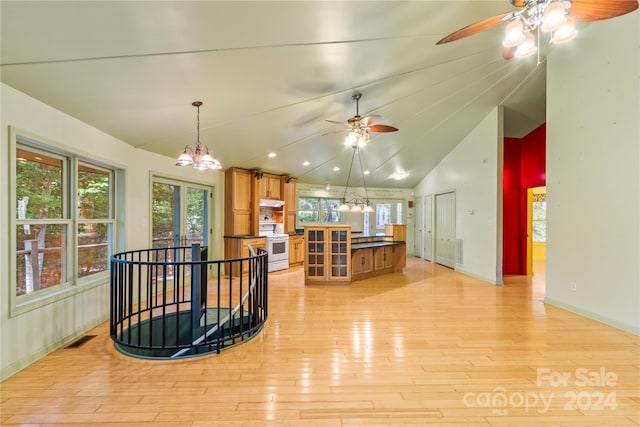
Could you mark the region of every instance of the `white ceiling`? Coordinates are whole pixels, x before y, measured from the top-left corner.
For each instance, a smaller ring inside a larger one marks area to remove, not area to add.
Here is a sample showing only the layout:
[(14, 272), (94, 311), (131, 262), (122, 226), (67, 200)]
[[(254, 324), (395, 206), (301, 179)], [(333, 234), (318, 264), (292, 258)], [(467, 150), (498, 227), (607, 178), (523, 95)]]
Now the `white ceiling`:
[[(505, 24), (457, 42), (436, 46), (438, 40), (461, 27), (496, 14), (515, 10), (507, 1), (294, 1), (290, 2), (198, 1), (5, 1), (0, 2), (1, 81), (134, 146), (173, 157), (196, 140), (196, 111), (191, 101), (201, 100), (201, 141), (213, 149), (225, 167), (259, 168), (300, 178), (301, 182), (344, 185), (352, 150), (343, 146), (343, 134), (322, 135), (340, 128), (325, 119), (344, 121), (355, 114), (353, 90), (361, 90), (360, 114), (382, 114), (382, 123), (400, 128), (399, 132), (375, 135), (361, 154), (364, 168), (371, 170), (366, 185), (373, 187), (413, 187), (495, 106), (505, 102), (505, 136), (522, 137), (545, 120), (545, 66), (536, 66), (536, 59), (503, 61), (499, 50)], [(397, 170), (410, 173), (402, 182), (388, 178)], [(279, 154), (274, 160), (266, 157), (271, 150)], [(358, 176), (351, 183), (360, 185)]]

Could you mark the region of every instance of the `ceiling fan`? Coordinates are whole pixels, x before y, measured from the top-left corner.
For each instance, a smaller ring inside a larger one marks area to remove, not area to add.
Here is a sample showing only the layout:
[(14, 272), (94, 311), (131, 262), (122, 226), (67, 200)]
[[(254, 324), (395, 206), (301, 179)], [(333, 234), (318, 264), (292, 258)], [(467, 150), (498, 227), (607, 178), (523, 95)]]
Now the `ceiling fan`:
[(556, 44), (571, 40), (576, 34), (573, 24), (573, 20), (580, 22), (589, 22), (608, 19), (630, 13), (638, 8), (638, 0), (509, 0), (511, 4), (520, 10), (500, 14), (469, 25), (450, 34), (437, 42), (437, 46), (464, 38), (494, 27), (502, 22), (509, 22), (506, 28), (502, 51), (502, 56), (506, 59), (510, 59), (514, 56), (521, 57), (529, 56), (537, 51), (533, 34), (539, 30), (552, 33), (551, 42)]
[[(355, 91), (352, 97), (356, 102), (356, 115), (345, 122), (326, 120), (328, 122), (347, 126), (348, 133), (345, 144), (351, 147), (361, 147), (367, 144), (369, 140), (369, 132), (379, 133), (388, 132), (393, 132), (398, 131), (398, 128), (391, 126), (378, 123), (382, 116), (376, 115), (371, 115), (363, 117), (359, 115), (359, 101), (363, 95), (360, 91)], [(342, 131), (333, 131), (326, 134), (344, 132)]]

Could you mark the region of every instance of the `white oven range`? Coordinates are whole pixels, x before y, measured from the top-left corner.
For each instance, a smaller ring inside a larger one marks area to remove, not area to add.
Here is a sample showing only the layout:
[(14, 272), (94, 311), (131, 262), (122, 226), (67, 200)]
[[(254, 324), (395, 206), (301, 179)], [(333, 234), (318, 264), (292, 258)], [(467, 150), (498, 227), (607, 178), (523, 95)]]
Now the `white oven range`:
[(268, 272), (286, 269), (289, 267), (289, 234), (269, 234), (265, 236), (266, 238), (266, 245), (268, 253)]

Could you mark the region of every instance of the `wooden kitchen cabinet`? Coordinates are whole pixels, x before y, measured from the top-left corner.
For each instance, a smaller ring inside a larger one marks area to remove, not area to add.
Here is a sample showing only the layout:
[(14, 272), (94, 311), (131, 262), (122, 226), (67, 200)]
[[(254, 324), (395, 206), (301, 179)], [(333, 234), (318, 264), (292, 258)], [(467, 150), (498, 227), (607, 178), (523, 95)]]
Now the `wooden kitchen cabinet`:
[[(225, 259), (233, 259), (246, 258), (250, 257), (249, 246), (250, 244), (256, 253), (258, 253), (258, 249), (266, 249), (266, 237), (249, 237), (245, 238), (239, 237), (225, 237)], [(232, 276), (240, 276), (240, 263), (236, 263), (233, 267)], [(242, 261), (242, 271), (244, 275), (248, 273), (248, 261)]]
[(395, 246), (383, 246), (381, 247), (374, 248), (374, 270), (380, 270), (393, 267), (394, 255)]
[(385, 240), (402, 242), (406, 242), (406, 224), (385, 224), (384, 229), (384, 233), (386, 237)]
[(362, 274), (370, 273), (373, 269), (373, 248), (364, 248), (362, 249), (356, 249), (352, 251), (352, 258), (351, 262), (352, 270), (352, 277)]
[(351, 226), (314, 226), (305, 228), (304, 240), (305, 254), (305, 284), (348, 284), (351, 280)]
[(264, 173), (258, 173), (256, 177), (258, 184), (258, 199), (269, 199), (282, 200), (283, 195), (282, 192), (283, 177)]
[(304, 235), (290, 235), (289, 240), (289, 266), (301, 264), (304, 262)]
[(252, 175), (251, 171), (237, 168), (229, 168), (225, 173), (225, 216), (224, 235), (241, 236), (249, 235), (253, 233), (252, 226)]
[(285, 177), (284, 182), (284, 201), (285, 205), (284, 232), (288, 234), (295, 233), (296, 229), (297, 213), (296, 180), (295, 178)]

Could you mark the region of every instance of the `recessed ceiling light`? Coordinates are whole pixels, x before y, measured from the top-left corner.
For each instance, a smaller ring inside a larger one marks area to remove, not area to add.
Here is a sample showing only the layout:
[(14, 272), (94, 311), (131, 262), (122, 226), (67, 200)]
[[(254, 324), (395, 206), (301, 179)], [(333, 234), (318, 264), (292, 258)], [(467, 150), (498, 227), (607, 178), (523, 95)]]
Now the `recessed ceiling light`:
[(269, 158), (274, 158), (278, 155), (274, 152), (270, 152), (268, 155)]
[(369, 175), (370, 173), (370, 171), (368, 170), (366, 170), (362, 173), (365, 175)]
[(341, 169), (337, 166), (333, 168), (333, 171), (338, 171)]
[(400, 172), (396, 172), (389, 177), (392, 178), (396, 180), (402, 180), (408, 177), (409, 174), (407, 172), (399, 171)]
[(330, 191), (331, 189), (330, 184), (327, 184), (325, 188), (326, 191)]
[(308, 161), (304, 161), (302, 165), (305, 166), (309, 166), (310, 164), (310, 162)]

